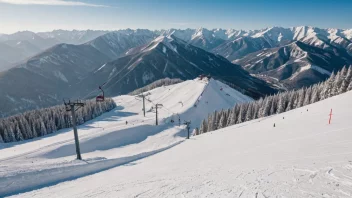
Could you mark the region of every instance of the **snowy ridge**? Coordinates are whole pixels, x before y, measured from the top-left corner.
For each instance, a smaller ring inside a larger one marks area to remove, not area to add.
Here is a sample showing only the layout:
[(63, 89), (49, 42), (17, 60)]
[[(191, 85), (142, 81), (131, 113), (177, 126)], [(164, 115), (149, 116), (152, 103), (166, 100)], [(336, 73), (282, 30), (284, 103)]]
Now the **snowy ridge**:
[[(177, 47), (171, 44), (171, 43), (174, 39), (170, 36), (160, 36), (158, 37), (154, 40), (152, 41), (150, 45), (149, 45), (143, 49), (141, 50), (144, 51), (149, 51), (155, 48), (161, 43), (168, 47), (170, 49), (177, 53)], [(166, 53), (166, 49), (163, 49), (163, 52)]]

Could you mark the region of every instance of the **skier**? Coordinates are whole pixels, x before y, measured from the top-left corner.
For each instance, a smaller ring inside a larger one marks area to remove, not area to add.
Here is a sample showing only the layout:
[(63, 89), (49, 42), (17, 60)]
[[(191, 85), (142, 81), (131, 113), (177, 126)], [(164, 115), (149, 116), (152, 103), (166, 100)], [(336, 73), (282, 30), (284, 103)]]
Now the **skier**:
[(128, 121), (126, 121), (126, 126), (128, 123)]
[(273, 126), (274, 128), (275, 126), (275, 122)]

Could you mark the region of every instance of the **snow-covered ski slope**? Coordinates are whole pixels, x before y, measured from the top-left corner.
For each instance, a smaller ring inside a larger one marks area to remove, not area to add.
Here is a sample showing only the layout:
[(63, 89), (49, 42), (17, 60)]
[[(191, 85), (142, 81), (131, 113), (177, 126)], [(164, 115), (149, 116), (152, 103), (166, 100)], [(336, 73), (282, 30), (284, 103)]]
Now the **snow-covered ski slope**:
[[(121, 96), (114, 98), (117, 104), (117, 108), (83, 125), (78, 128), (81, 150), (84, 161), (75, 160), (75, 150), (72, 129), (62, 130), (50, 135), (32, 140), (7, 144), (0, 144), (0, 197), (7, 195), (12, 195), (56, 184), (95, 173), (135, 161), (165, 150), (179, 144), (185, 140), (186, 132), (182, 124), (184, 120), (192, 120), (191, 128), (198, 127), (202, 119), (215, 110), (231, 107), (235, 104), (253, 100), (220, 82), (195, 79), (169, 86), (160, 87), (150, 91), (146, 103), (147, 114), (144, 119), (142, 112), (142, 100), (133, 96)], [(158, 103), (164, 106), (158, 110), (159, 116), (159, 126), (155, 126), (155, 113), (151, 107)], [(181, 126), (178, 126), (178, 115), (180, 116)]]
[[(193, 137), (189, 140), (158, 154), (95, 174), (23, 194), (18, 195), (18, 197), (157, 197), (286, 197), (352, 197), (352, 131), (351, 118), (352, 91), (347, 93), (307, 106), (281, 114), (232, 126), (213, 132)], [(333, 111), (332, 124), (328, 124), (329, 115), (331, 107)], [(276, 128), (272, 127), (275, 122)]]

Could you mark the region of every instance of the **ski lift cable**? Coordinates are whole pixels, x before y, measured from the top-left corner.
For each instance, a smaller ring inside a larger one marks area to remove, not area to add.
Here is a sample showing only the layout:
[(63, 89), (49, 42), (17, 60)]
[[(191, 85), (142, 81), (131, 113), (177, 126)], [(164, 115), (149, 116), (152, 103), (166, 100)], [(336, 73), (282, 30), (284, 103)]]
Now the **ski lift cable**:
[[(169, 114), (170, 113), (173, 114), (177, 114), (179, 113), (174, 112), (167, 108), (168, 107), (162, 106), (164, 107), (160, 109), (163, 110), (167, 110)], [(149, 98), (145, 98), (146, 100), (154, 105), (156, 105), (156, 103), (155, 103), (151, 100)]]
[(93, 90), (89, 93), (83, 97), (81, 97), (81, 100), (83, 100), (87, 98), (89, 96), (93, 94), (91, 93), (93, 93), (100, 90), (100, 88), (101, 88), (108, 82), (104, 82), (103, 84), (99, 86), (100, 87)]

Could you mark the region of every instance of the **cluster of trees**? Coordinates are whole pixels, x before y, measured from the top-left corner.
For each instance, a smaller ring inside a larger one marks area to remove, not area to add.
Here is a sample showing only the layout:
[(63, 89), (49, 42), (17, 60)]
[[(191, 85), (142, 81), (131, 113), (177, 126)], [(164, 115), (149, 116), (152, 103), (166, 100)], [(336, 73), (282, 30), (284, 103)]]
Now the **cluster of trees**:
[[(71, 112), (67, 112), (64, 105), (59, 105), (53, 107), (42, 109), (30, 111), (10, 117), (0, 119), (0, 143), (5, 141), (5, 143), (25, 140), (50, 134), (58, 130), (72, 127), (72, 119)], [(92, 100), (85, 101), (85, 106), (81, 108), (76, 111), (77, 124), (79, 125), (84, 123), (97, 117), (106, 112), (110, 111), (116, 107), (116, 103), (110, 98), (106, 98), (104, 102), (96, 102)]]
[(249, 103), (237, 104), (231, 109), (216, 111), (208, 115), (208, 118), (203, 120), (198, 130), (196, 130), (196, 135), (208, 132), (244, 122), (259, 118), (281, 113), (320, 101), (333, 96), (352, 90), (352, 65), (348, 69), (345, 67), (340, 71), (335, 74), (334, 73), (325, 81), (306, 88), (280, 93), (257, 100)]
[(163, 79), (162, 79), (155, 81), (152, 83), (136, 90), (128, 94), (131, 95), (137, 95), (150, 90), (154, 89), (158, 87), (171, 85), (176, 84), (184, 81), (180, 79), (175, 79), (165, 78)]

